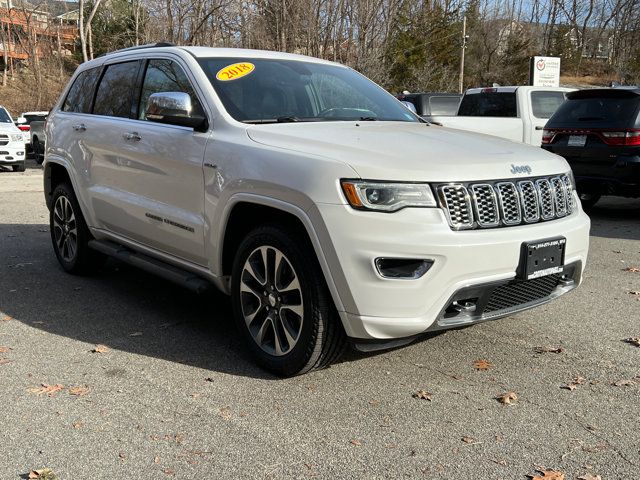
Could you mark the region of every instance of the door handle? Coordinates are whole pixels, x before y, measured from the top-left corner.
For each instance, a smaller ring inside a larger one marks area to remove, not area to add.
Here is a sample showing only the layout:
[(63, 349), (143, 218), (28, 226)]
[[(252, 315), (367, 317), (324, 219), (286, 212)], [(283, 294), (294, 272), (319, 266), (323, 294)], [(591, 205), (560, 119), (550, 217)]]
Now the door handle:
[(77, 124), (72, 126), (72, 128), (76, 131), (81, 132), (86, 130), (86, 126), (83, 124)]
[(218, 167), (216, 166), (218, 165), (214, 164), (207, 162), (206, 162), (205, 161), (204, 166), (210, 168), (215, 169)]
[(141, 136), (136, 132), (130, 132), (123, 134), (124, 139), (127, 140), (139, 141), (141, 140)]
[(535, 130), (540, 131), (538, 130), (542, 130), (545, 128), (542, 126), (535, 126)]

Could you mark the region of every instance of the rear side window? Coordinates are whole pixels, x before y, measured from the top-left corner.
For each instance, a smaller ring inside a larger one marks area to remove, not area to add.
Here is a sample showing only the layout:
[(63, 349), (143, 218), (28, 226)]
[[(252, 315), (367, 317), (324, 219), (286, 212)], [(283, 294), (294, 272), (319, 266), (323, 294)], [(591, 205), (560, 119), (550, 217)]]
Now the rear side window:
[(193, 113), (203, 116), (203, 110), (201, 105), (188, 78), (182, 68), (175, 61), (156, 59), (149, 61), (143, 83), (138, 114), (138, 118), (143, 120), (146, 119), (146, 109), (149, 97), (152, 93), (169, 92), (181, 92), (189, 94), (191, 98)]
[(99, 67), (81, 72), (76, 78), (68, 93), (66, 98), (63, 104), (62, 111), (68, 112), (85, 113), (90, 113), (91, 105), (96, 84), (100, 70)]
[(588, 127), (611, 128), (630, 128), (636, 126), (637, 113), (640, 102), (640, 96), (635, 98), (623, 97), (602, 97), (569, 99), (558, 109), (549, 122), (549, 126), (560, 127)]
[(512, 92), (485, 92), (474, 94), (464, 95), (457, 115), (464, 116), (502, 117), (517, 117), (516, 91)]
[(546, 119), (550, 118), (565, 100), (565, 95), (563, 92), (551, 91), (531, 91), (532, 113), (537, 118)]
[(13, 121), (11, 117), (5, 109), (0, 107), (0, 123), (13, 123)]
[(429, 107), (430, 115), (451, 116), (456, 116), (460, 102), (460, 97), (449, 97), (443, 96), (441, 97), (431, 97), (429, 100)]
[(132, 98), (135, 88), (139, 65), (138, 60), (110, 65), (107, 67), (98, 87), (94, 106), (93, 113), (99, 115), (129, 118), (131, 114)]

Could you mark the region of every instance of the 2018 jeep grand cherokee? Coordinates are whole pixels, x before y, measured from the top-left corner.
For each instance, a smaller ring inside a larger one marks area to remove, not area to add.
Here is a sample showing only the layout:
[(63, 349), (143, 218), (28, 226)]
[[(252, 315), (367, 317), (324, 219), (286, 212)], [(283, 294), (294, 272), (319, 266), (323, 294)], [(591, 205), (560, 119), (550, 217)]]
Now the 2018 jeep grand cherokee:
[(199, 291), (210, 282), (231, 295), (237, 324), (261, 366), (281, 375), (294, 375), (327, 365), (341, 353), (348, 340), (363, 350), (406, 344), (423, 332), (493, 319), (544, 303), (579, 285), (587, 256), (589, 220), (579, 207), (569, 167), (562, 158), (535, 148), (481, 135), (450, 130), (426, 124), (385, 91), (348, 67), (310, 57), (261, 51), (156, 45), (117, 52), (81, 65), (48, 120), (45, 159), (45, 194), (50, 213), (52, 244), (63, 269), (71, 273), (86, 272), (107, 253)]

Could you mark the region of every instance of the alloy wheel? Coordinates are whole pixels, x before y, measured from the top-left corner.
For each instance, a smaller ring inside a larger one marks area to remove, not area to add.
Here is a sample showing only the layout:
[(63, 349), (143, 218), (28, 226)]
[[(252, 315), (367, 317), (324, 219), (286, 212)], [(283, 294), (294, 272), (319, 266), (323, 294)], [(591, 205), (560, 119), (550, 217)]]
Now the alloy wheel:
[(78, 236), (76, 218), (70, 201), (66, 196), (62, 195), (57, 198), (54, 206), (53, 225), (54, 240), (61, 256), (66, 262), (70, 262), (74, 260), (77, 254)]
[(292, 265), (283, 252), (273, 246), (262, 246), (255, 249), (247, 258), (243, 267), (240, 282), (240, 301), (242, 312), (247, 328), (256, 344), (265, 352), (274, 356), (281, 356), (290, 352), (298, 341), (302, 330), (304, 315), (303, 297), (299, 278)]

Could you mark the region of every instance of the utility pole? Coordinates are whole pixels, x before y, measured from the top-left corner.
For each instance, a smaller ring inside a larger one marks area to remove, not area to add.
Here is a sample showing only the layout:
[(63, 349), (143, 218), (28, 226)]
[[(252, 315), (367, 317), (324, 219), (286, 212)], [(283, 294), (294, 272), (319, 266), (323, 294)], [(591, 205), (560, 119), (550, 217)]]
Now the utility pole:
[(463, 18), (462, 35), (462, 39), (461, 56), (460, 63), (459, 86), (459, 93), (462, 94), (464, 86), (464, 75), (465, 55), (466, 45), (468, 37), (466, 34), (466, 24), (467, 20), (465, 15)]

